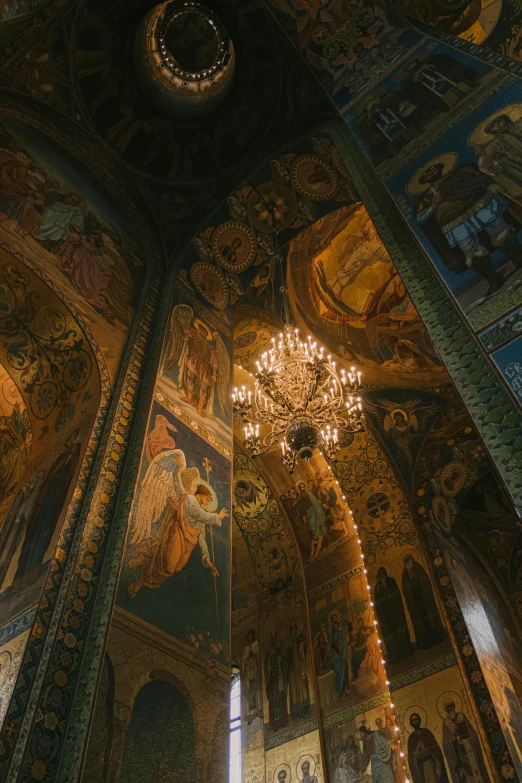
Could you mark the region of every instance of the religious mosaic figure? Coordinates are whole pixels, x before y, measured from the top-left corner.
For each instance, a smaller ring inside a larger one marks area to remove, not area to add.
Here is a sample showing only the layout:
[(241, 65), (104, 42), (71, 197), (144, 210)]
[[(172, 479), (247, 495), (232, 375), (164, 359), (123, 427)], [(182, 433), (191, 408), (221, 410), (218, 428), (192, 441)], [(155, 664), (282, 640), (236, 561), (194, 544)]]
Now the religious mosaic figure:
[(403, 71), (405, 78), (403, 87), (414, 104), (427, 100), (432, 105), (443, 111), (447, 111), (471, 92), (474, 83), (478, 76), (477, 71), (444, 54), (430, 55), (426, 52), (420, 54), (404, 66)]
[(300, 517), (309, 527), (312, 537), (312, 541), (310, 547), (310, 556), (308, 562), (310, 563), (314, 562), (322, 548), (323, 538), (326, 532), (324, 511), (319, 500), (312, 491), (307, 488), (305, 482), (300, 482), (298, 486), (298, 504)]
[(413, 730), (408, 739), (408, 757), (413, 783), (449, 783), (442, 751), (433, 733), (425, 727), (421, 727), (421, 716), (417, 713), (411, 713), (409, 721)]
[(488, 777), (483, 760), (479, 739), (475, 730), (464, 713), (456, 711), (455, 701), (449, 697), (443, 705), (446, 716), (443, 721), (443, 749), (453, 783), (487, 783)]
[(146, 444), (145, 455), (148, 463), (152, 462), (155, 457), (163, 451), (167, 449), (175, 449), (176, 445), (173, 437), (168, 433), (173, 433), (177, 432), (177, 428), (169, 422), (165, 415), (160, 414), (156, 414), (154, 428), (151, 430), (146, 439)]
[(404, 567), (402, 577), (402, 589), (410, 617), (412, 623), (417, 649), (430, 649), (443, 641), (447, 635), (441, 621), (438, 609), (436, 604), (430, 579), (421, 564), (414, 559), (413, 555), (408, 553), (404, 558)]
[(262, 717), (261, 671), (261, 657), (260, 644), (259, 640), (255, 638), (255, 633), (252, 629), (248, 629), (246, 636), (246, 643), (241, 656), (241, 692), (243, 704), (243, 719), (249, 724), (257, 717)]
[(360, 749), (356, 743), (353, 735), (349, 735), (346, 741), (346, 745), (341, 751), (338, 760), (333, 779), (333, 783), (357, 783), (361, 777), (361, 753)]
[(349, 654), (349, 648), (344, 630), (341, 625), (338, 613), (335, 612), (331, 614), (327, 633), (328, 643), (328, 660), (331, 661), (331, 667), (334, 673), (334, 693), (335, 697), (339, 697), (344, 693), (348, 686), (349, 682), (348, 678), (349, 674), (348, 668)]
[(307, 648), (305, 638), (299, 629), (295, 621), (291, 621), (289, 631), (289, 641), (287, 649), (288, 688), (291, 717), (296, 720), (307, 716), (310, 710), (310, 701), (307, 664)]
[(274, 730), (286, 726), (288, 719), (287, 697), (288, 689), (288, 677), (287, 662), (283, 647), (276, 632), (272, 632), (268, 646), (266, 650), (264, 664), (266, 693), (269, 706), (269, 725)]
[(28, 478), (16, 494), (10, 506), (0, 530), (0, 550), (1, 554), (0, 567), (0, 589), (4, 580), (13, 556), (16, 552), (22, 540), (36, 507), (42, 485), (46, 476), (46, 471), (39, 467), (35, 467)]
[(11, 227), (19, 236), (32, 242), (31, 253), (36, 242), (55, 258), (56, 265), (86, 304), (102, 316), (105, 321), (114, 326), (117, 321), (127, 327), (130, 321), (129, 306), (134, 292), (130, 268), (139, 265), (132, 249), (121, 238), (110, 223), (103, 220), (89, 208), (89, 204), (76, 188), (61, 182), (22, 149), (14, 138), (4, 132), (0, 154), (0, 225), (11, 223)]
[(352, 651), (351, 655), (352, 675), (352, 682), (354, 682), (358, 679), (360, 670), (367, 654), (367, 645), (368, 631), (363, 617), (357, 618), (355, 629), (353, 635), (350, 640), (350, 644)]
[(11, 494), (22, 474), (26, 460), (26, 437), (29, 428), (26, 410), (22, 413), (18, 401), (14, 406), (10, 415), (0, 415), (0, 502), (4, 501)]
[(332, 669), (332, 659), (330, 649), (329, 636), (326, 623), (322, 623), (314, 638), (314, 662), (317, 676), (321, 676)]
[(318, 778), (314, 775), (310, 775), (310, 763), (307, 759), (302, 763), (301, 768), (302, 778), (300, 778), (299, 783), (318, 783)]
[(142, 587), (159, 588), (165, 579), (183, 570), (196, 546), (199, 545), (203, 566), (209, 569), (214, 576), (218, 576), (218, 571), (210, 556), (206, 535), (206, 528), (211, 525), (221, 526), (221, 521), (228, 516), (228, 509), (222, 508), (219, 512), (208, 510), (208, 505), (217, 508), (217, 497), (212, 487), (200, 477), (198, 468), (187, 468), (184, 452), (179, 449), (171, 449), (162, 452), (153, 459), (143, 480), (131, 537), (131, 544), (135, 544), (137, 553), (128, 560), (128, 567), (140, 569), (139, 577), (129, 585), (128, 592), (132, 599)]
[(363, 723), (358, 730), (359, 739), (362, 743), (361, 771), (363, 774), (371, 762), (372, 783), (395, 783), (393, 745), (392, 740), (378, 729), (372, 731)]
[(448, 270), (457, 274), (471, 269), (488, 283), (487, 295), (494, 293), (502, 285), (502, 278), (491, 261), (491, 248), (500, 248), (518, 269), (522, 266), (522, 250), (508, 218), (507, 210), (510, 203), (506, 197), (492, 189), (495, 182), (492, 176), (471, 162), (456, 165), (456, 155), (451, 153), (434, 160), (418, 172), (408, 186), (410, 192), (423, 192), (414, 207), (415, 218)]
[[(500, 189), (509, 197), (520, 201), (522, 194), (522, 117), (512, 119), (507, 113), (497, 115), (484, 126), (481, 135), (485, 137), (489, 136), (491, 140), (475, 148), (480, 168), (493, 176)], [(473, 134), (469, 143), (473, 143), (476, 134)]]
[(375, 610), (379, 623), (380, 632), (385, 645), (387, 662), (395, 664), (405, 660), (414, 653), (411, 642), (401, 593), (395, 579), (387, 574), (385, 567), (381, 566), (378, 571), (374, 595)]
[(31, 514), (27, 519), (25, 534), (15, 576), (15, 581), (32, 582), (38, 577), (40, 567), (53, 538), (58, 520), (63, 510), (65, 501), (78, 466), (81, 450), (81, 442), (76, 442), (67, 447), (57, 458), (49, 470), (40, 487)]
[(200, 416), (207, 416), (211, 418), (215, 417), (215, 400), (218, 403), (222, 416), (226, 416), (229, 407), (228, 390), (230, 379), (230, 358), (226, 347), (219, 333), (211, 330), (203, 320), (194, 317), (193, 309), (187, 305), (181, 304), (174, 307), (171, 320), (171, 336), (163, 368), (167, 371), (177, 367), (179, 371), (177, 383), (182, 401), (194, 407)]

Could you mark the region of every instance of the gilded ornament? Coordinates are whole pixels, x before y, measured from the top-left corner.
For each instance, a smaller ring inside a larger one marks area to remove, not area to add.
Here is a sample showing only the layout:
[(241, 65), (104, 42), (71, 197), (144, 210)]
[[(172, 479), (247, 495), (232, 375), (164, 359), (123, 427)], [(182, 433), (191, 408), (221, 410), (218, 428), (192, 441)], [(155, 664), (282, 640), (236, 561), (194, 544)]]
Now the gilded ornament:
[(247, 269), (255, 259), (257, 250), (257, 243), (254, 231), (246, 224), (240, 221), (227, 221), (216, 228), (212, 235), (212, 250), (215, 261), (227, 271), (239, 273)]
[(325, 201), (335, 197), (339, 191), (339, 182), (336, 174), (333, 168), (323, 160), (317, 156), (313, 155), (301, 155), (294, 160), (291, 169), (291, 182), (294, 189), (304, 197), (317, 201)]
[(298, 208), (297, 199), (294, 192), (286, 186), (275, 182), (269, 182), (258, 186), (250, 194), (247, 205), (248, 218), (253, 227), (263, 233), (271, 233), (274, 229), (280, 232), (289, 227), (295, 219)]
[(191, 279), (196, 288), (203, 297), (214, 307), (218, 309), (222, 309), (226, 308), (229, 302), (229, 290), (225, 279), (220, 269), (212, 264), (202, 261), (198, 261), (191, 266), (190, 273)]

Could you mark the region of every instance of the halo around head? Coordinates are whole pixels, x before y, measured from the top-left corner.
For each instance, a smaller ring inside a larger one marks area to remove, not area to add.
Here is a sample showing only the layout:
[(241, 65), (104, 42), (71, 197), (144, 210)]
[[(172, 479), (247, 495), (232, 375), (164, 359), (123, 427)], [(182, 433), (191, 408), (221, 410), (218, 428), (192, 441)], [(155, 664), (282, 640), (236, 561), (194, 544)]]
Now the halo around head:
[(399, 554), (398, 559), (399, 568), (404, 569), (405, 566), (404, 561), (407, 556), (410, 555), (413, 557), (414, 561), (422, 565), (421, 555), (414, 549), (407, 549)]
[(422, 706), (418, 705), (412, 705), (405, 711), (403, 719), (403, 725), (406, 731), (410, 733), (414, 730), (410, 723), (410, 719), (412, 714), (419, 714), (421, 721), (421, 728), (426, 728), (428, 724), (428, 719), (427, 714), (425, 710)]
[(315, 772), (316, 763), (315, 758), (309, 754), (305, 754), (298, 759), (296, 766), (296, 772), (298, 780), (300, 780), (302, 776), (302, 772), (301, 767), (304, 762), (308, 761), (310, 765), (310, 775), (313, 776)]
[(406, 188), (406, 193), (413, 195), (422, 193), (430, 188), (430, 184), (421, 182), (420, 180), (426, 170), (433, 166), (440, 164), (442, 165), (442, 176), (448, 174), (454, 167), (457, 161), (458, 157), (457, 153), (451, 152), (439, 156), (431, 160), (419, 169), (410, 180)]
[(273, 783), (278, 783), (278, 775), (280, 771), (285, 770), (287, 774), (285, 783), (290, 783), (292, 779), (292, 774), (291, 769), (288, 764), (282, 763), (275, 769), (273, 777)]
[(496, 119), (500, 116), (505, 115), (512, 121), (516, 121), (522, 117), (522, 103), (515, 103), (504, 107), (498, 110), (480, 123), (471, 134), (468, 140), (468, 144), (472, 146), (481, 146), (491, 141), (495, 136), (485, 130)]
[(187, 493), (194, 494), (198, 485), (202, 485), (208, 489), (211, 493), (212, 499), (209, 505), (205, 507), (205, 510), (209, 512), (216, 512), (218, 505), (218, 501), (216, 493), (212, 487), (208, 482), (201, 478), (198, 468), (191, 467), (184, 470), (181, 474), (181, 481), (183, 486)]
[(455, 711), (459, 713), (462, 709), (462, 701), (459, 695), (456, 692), (448, 691), (440, 695), (437, 701), (437, 711), (439, 715), (442, 719), (446, 718), (447, 716), (445, 709), (445, 704), (451, 700), (455, 705)]
[(200, 327), (201, 327), (205, 330), (206, 334), (206, 339), (208, 340), (212, 340), (212, 332), (208, 326), (205, 322), (198, 318), (194, 318), (194, 326), (197, 330), (199, 326)]
[(414, 56), (409, 58), (396, 73), (394, 76), (394, 81), (401, 81), (405, 78), (410, 75), (411, 71), (410, 70), (412, 63), (422, 63), (430, 56), (430, 52), (425, 51), (423, 52), (417, 52)]

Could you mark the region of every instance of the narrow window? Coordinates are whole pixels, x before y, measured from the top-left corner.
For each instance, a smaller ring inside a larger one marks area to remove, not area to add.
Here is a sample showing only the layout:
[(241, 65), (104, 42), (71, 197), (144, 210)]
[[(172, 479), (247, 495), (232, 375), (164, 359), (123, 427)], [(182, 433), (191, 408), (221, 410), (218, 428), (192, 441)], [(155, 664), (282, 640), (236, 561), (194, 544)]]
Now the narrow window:
[(239, 673), (233, 673), (230, 695), (229, 752), (229, 783), (241, 783), (241, 687)]

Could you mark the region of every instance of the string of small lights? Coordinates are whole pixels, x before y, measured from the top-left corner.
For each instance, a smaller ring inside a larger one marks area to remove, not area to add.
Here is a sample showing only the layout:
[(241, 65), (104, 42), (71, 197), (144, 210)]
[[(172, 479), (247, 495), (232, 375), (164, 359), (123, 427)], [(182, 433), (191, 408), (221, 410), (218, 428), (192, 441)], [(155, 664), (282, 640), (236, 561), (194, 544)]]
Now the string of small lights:
[[(366, 578), (366, 588), (371, 594), (371, 587), (368, 578), (368, 570), (365, 563), (365, 556), (362, 549), (362, 542), (359, 536), (358, 527), (353, 519), (353, 512), (349, 509), (347, 509), (352, 519), (353, 527), (358, 536), (357, 541), (360, 548), (361, 559), (364, 566), (363, 571)], [(404, 770), (405, 783), (410, 783), (405, 757), (405, 753), (403, 752), (400, 737), (400, 727), (395, 723), (394, 730), (396, 734), (397, 745), (399, 750), (399, 757), (402, 761)], [(373, 600), (370, 600), (370, 607), (372, 622), (378, 634), (378, 622), (375, 613), (374, 604)], [(346, 495), (341, 494), (342, 501), (347, 508), (347, 500)], [(388, 707), (394, 711), (396, 707), (391, 700)], [(381, 663), (386, 668), (386, 662), (382, 656)], [(378, 644), (382, 646), (382, 641), (378, 635)], [(386, 678), (386, 685), (390, 687), (390, 681)], [(340, 487), (340, 482), (336, 479), (336, 484)], [(332, 471), (330, 464), (327, 470)]]
[[(368, 578), (368, 570), (365, 563), (365, 556), (362, 549), (362, 542), (359, 536), (358, 527), (353, 519), (353, 512), (348, 507), (346, 495), (341, 493), (342, 501), (352, 520), (353, 527), (358, 536), (357, 541), (360, 549), (361, 560), (363, 565), (363, 570), (366, 580), (366, 590), (371, 593), (371, 587)], [(406, 762), (405, 753), (403, 752), (400, 737), (400, 728), (395, 723), (394, 730), (396, 736), (397, 746), (399, 751), (398, 756), (402, 760), (404, 773), (404, 783), (410, 783)], [(370, 603), (371, 621), (379, 634), (378, 623), (375, 612), (374, 603), (370, 596)], [(239, 369), (253, 377), (250, 372), (240, 365), (236, 365)], [(390, 699), (389, 708), (395, 710), (394, 704)], [(381, 661), (383, 667), (386, 667), (386, 662), (382, 656)], [(328, 470), (335, 476), (331, 466), (328, 464)], [(341, 489), (339, 480), (335, 478), (336, 485)], [(382, 646), (382, 641), (378, 635), (378, 644)], [(386, 678), (386, 686), (390, 687), (390, 681)], [(322, 457), (324, 452), (319, 452)]]

